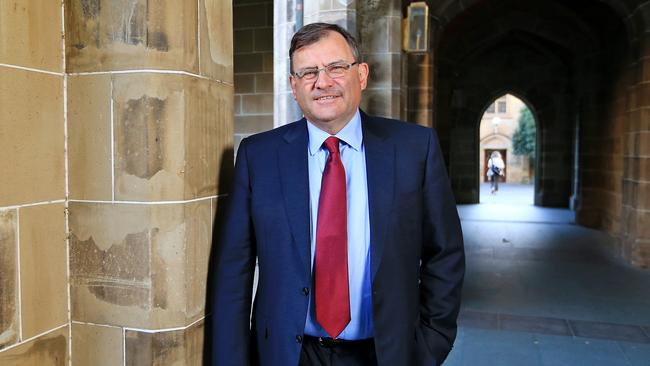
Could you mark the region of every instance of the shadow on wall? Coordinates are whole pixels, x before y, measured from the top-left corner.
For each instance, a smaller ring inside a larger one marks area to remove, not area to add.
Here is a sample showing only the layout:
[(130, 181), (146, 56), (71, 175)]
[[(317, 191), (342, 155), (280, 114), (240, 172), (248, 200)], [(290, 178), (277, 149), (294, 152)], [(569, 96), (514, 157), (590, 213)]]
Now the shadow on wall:
[[(203, 365), (210, 365), (212, 362), (212, 318), (210, 313), (212, 306), (213, 291), (215, 283), (214, 273), (215, 261), (215, 255), (219, 237), (219, 228), (221, 228), (224, 222), (224, 204), (227, 204), (228, 197), (224, 198), (217, 198), (216, 211), (213, 225), (212, 238), (206, 285), (205, 318), (203, 353)], [(230, 148), (223, 152), (221, 162), (218, 174), (218, 186), (220, 192), (231, 192), (231, 188), (234, 169), (233, 163), (234, 149)]]

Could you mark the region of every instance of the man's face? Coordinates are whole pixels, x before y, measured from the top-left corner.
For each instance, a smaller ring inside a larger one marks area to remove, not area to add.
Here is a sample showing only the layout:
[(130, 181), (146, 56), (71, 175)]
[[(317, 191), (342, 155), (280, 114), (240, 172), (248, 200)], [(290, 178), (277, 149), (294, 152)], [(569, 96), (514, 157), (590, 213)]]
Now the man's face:
[[(368, 64), (362, 63), (352, 66), (343, 76), (336, 78), (331, 78), (325, 71), (321, 71), (315, 80), (308, 81), (292, 75), (290, 81), (294, 96), (306, 118), (321, 129), (333, 135), (341, 130), (354, 115), (360, 103), (362, 90), (366, 89), (368, 73)], [(293, 55), (293, 71), (297, 72), (309, 68), (322, 68), (332, 64), (343, 62), (352, 63), (356, 61), (350, 48), (343, 36), (335, 32), (330, 32), (327, 36), (312, 44), (296, 50)]]

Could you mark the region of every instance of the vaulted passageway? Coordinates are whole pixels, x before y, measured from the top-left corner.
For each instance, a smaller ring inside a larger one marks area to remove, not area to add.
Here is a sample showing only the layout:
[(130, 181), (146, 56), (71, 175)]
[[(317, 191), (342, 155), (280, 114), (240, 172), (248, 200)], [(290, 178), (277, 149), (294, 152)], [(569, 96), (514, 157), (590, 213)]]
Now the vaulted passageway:
[[(480, 186), (479, 121), (487, 105), (496, 98), (508, 92), (516, 94), (534, 108), (538, 128), (534, 202), (537, 206), (573, 208), (579, 224), (604, 230), (617, 238), (617, 253), (636, 266), (645, 267), (650, 264), (650, 232), (645, 228), (650, 216), (650, 121), (650, 34), (646, 30), (649, 26), (650, 3), (641, 1), (547, 1), (482, 0), (478, 1), (430, 1), (433, 36), (432, 57), (427, 61), (435, 70), (432, 85), (433, 117), (430, 123), (439, 131), (454, 192), (459, 203), (479, 203)], [(409, 80), (415, 79), (424, 61), (418, 66), (409, 66)], [(417, 113), (408, 113), (409, 117), (417, 117)]]

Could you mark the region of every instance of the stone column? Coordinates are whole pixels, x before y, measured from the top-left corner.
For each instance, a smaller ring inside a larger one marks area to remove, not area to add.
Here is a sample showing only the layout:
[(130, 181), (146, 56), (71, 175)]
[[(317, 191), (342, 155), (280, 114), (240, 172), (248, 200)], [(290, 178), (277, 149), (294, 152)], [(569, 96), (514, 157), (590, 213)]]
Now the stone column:
[[(650, 24), (646, 24), (646, 33), (641, 34), (639, 38), (640, 55), (632, 67), (637, 77), (632, 87), (628, 88), (628, 101), (627, 105), (628, 121), (624, 140), (622, 196), (622, 253), (625, 259), (637, 267), (650, 268), (650, 202), (650, 35), (648, 31)], [(646, 14), (650, 14), (650, 2), (644, 7)]]
[(0, 174), (0, 365), (68, 365), (69, 333), (68, 302), (65, 208), (66, 204), (64, 87), (65, 83), (62, 34), (62, 10), (60, 1), (47, 1), (8, 0), (0, 2), (0, 155), (2, 170)]
[(233, 111), (232, 2), (224, 0), (184, 0), (180, 1), (112, 0), (78, 1), (66, 0), (65, 5), (65, 46), (67, 81), (67, 118), (69, 162), (69, 215), (70, 299), (72, 323), (72, 365), (173, 365), (200, 365), (202, 358), (206, 284), (214, 211), (223, 189), (217, 183), (226, 178), (232, 166)]
[(273, 33), (274, 37), (273, 50), (273, 73), (274, 83), (273, 88), (274, 94), (273, 123), (274, 127), (285, 125), (301, 118), (302, 114), (297, 104), (294, 100), (288, 78), (290, 74), (289, 51), (291, 38), (295, 32), (296, 22), (296, 17), (303, 16), (299, 9), (297, 13), (296, 0), (289, 0), (285, 1), (274, 1), (274, 23)]
[(406, 64), (408, 77), (407, 88), (407, 120), (411, 121), (424, 126), (433, 127), (433, 102), (434, 98), (433, 93), (433, 80), (434, 72), (432, 52), (416, 54), (406, 56)]
[(369, 64), (370, 70), (368, 88), (364, 93), (362, 108), (369, 113), (390, 118), (400, 118), (402, 114), (401, 108), (402, 92), (401, 83), (402, 59), (401, 40), (402, 33), (401, 24), (402, 20), (401, 1), (392, 0), (360, 1), (357, 6), (357, 26), (359, 30), (359, 39), (362, 51), (362, 60)]

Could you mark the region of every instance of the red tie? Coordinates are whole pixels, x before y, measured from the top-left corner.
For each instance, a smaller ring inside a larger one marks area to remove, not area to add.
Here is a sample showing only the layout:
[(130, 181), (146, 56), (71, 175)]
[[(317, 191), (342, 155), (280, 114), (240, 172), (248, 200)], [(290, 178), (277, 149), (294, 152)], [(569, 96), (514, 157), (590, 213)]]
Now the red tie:
[(339, 139), (335, 137), (328, 137), (323, 144), (330, 153), (323, 174), (319, 202), (317, 224), (315, 261), (314, 265), (315, 287), (315, 305), (316, 319), (330, 337), (335, 338), (339, 335), (350, 321), (347, 248), (347, 215), (346, 182), (345, 171), (340, 157), (339, 146)]

